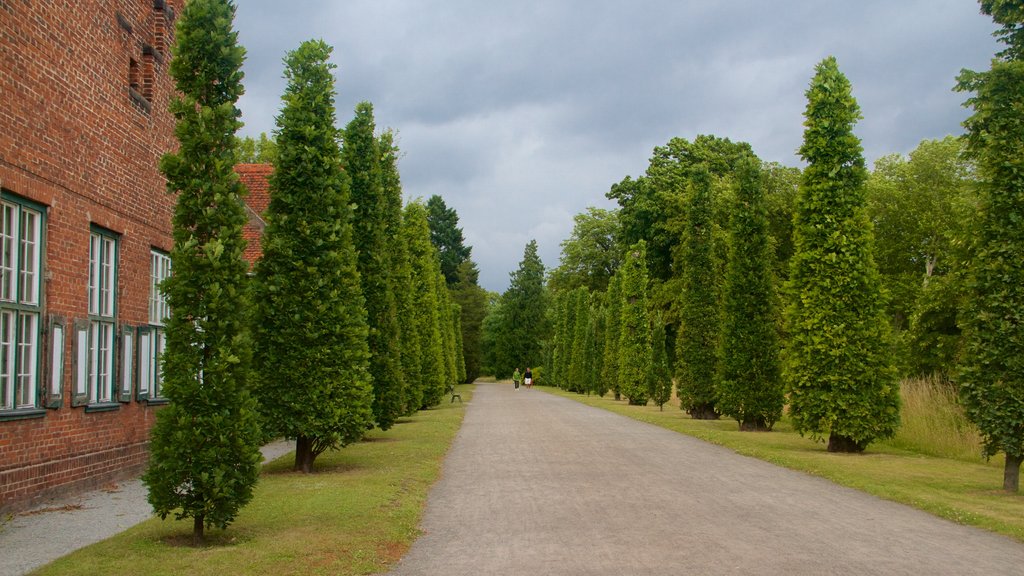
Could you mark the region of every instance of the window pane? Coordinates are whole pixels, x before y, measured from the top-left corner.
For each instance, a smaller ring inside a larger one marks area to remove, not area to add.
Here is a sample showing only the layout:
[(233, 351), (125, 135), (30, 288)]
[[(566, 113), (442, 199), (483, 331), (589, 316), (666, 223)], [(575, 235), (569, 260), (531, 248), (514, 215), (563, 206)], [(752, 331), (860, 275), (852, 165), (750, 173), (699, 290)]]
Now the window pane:
[(163, 330), (155, 331), (156, 342), (153, 366), (153, 376), (152, 383), (153, 397), (159, 398), (162, 397), (162, 373), (161, 362), (165, 347), (166, 340)]
[(116, 289), (114, 272), (115, 248), (115, 244), (114, 240), (107, 238), (103, 238), (102, 273), (101, 285), (102, 291), (102, 302), (100, 314), (106, 317), (112, 317), (114, 313), (114, 296)]
[(100, 331), (101, 323), (93, 322), (90, 327), (89, 342), (88, 341), (89, 349), (90, 364), (89, 377), (89, 402), (94, 403), (100, 401), (101, 391), (98, 378), (100, 357), (99, 353)]
[(36, 374), (38, 361), (37, 348), (38, 335), (37, 331), (38, 317), (34, 314), (24, 314), (20, 315), (18, 342), (18, 358), (19, 364), (17, 373), (18, 407), (34, 407), (36, 402)]
[(98, 354), (99, 363), (97, 377), (100, 389), (99, 402), (109, 402), (113, 400), (113, 356), (114, 352), (113, 347), (113, 325), (105, 323), (98, 323), (100, 340)]
[(0, 409), (14, 409), (14, 383), (15, 351), (16, 347), (15, 340), (15, 315), (13, 311), (3, 311), (0, 315), (0, 390), (2, 394)]
[(20, 232), (21, 240), (19, 298), (23, 304), (35, 304), (39, 303), (38, 290), (39, 224), (39, 214), (29, 210), (22, 210), (21, 228)]
[(15, 233), (16, 223), (15, 219), (16, 207), (10, 204), (2, 203), (2, 216), (0, 216), (0, 300), (13, 301), (15, 297), (14, 285), (15, 281)]
[(140, 331), (139, 338), (139, 377), (140, 395), (148, 394), (151, 388), (151, 380), (152, 376), (151, 367), (151, 338), (150, 333)]
[(133, 337), (131, 333), (127, 332), (122, 334), (123, 341), (122, 374), (121, 390), (122, 394), (130, 395), (132, 389), (133, 375), (132, 370), (133, 366), (132, 362), (133, 354)]
[(94, 315), (99, 314), (99, 292), (100, 264), (100, 244), (101, 240), (100, 236), (93, 233), (90, 238), (89, 269), (89, 281), (88, 285), (89, 307), (89, 314)]

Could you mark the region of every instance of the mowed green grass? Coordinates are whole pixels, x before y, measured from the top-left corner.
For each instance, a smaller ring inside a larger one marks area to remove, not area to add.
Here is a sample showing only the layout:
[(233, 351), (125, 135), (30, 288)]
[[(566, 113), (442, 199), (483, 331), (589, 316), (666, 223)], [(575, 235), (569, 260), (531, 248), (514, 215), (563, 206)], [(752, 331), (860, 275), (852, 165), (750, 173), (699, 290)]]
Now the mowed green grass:
[[(34, 573), (48, 575), (275, 575), (341, 575), (381, 573), (400, 558), (415, 539), (429, 487), (438, 479), (443, 459), (462, 421), (466, 405), (444, 399), (440, 406), (403, 419), (389, 431), (372, 430), (363, 442), (318, 456), (315, 475), (291, 472), (294, 452), (265, 465), (253, 499), (226, 530), (207, 530), (208, 545), (200, 548), (190, 547), (192, 521), (154, 518), (112, 538), (70, 554)], [(463, 400), (469, 402), (473, 386), (458, 386)]]
[(960, 458), (934, 455), (936, 451), (932, 445), (919, 449), (905, 436), (899, 436), (891, 442), (878, 442), (870, 445), (864, 454), (833, 454), (826, 451), (825, 445), (800, 436), (785, 418), (770, 432), (739, 432), (737, 423), (729, 419), (714, 421), (693, 420), (674, 403), (666, 404), (662, 412), (655, 406), (637, 407), (611, 398), (611, 394), (600, 398), (544, 387), (542, 390), (729, 448), (738, 453), (825, 478), (837, 483), (918, 508), (959, 523), (981, 527), (1024, 542), (1024, 495), (1012, 495), (1001, 491), (1004, 459), (1000, 456), (986, 463), (975, 453)]

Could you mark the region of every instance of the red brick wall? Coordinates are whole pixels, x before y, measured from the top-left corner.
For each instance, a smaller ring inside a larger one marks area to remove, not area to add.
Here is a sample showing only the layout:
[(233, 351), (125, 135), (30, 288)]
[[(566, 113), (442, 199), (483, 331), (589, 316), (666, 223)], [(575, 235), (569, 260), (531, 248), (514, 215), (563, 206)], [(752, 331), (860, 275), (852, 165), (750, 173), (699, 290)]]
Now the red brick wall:
[(248, 193), (245, 200), (249, 213), (249, 221), (245, 227), (243, 232), (248, 244), (244, 256), (247, 262), (253, 264), (262, 256), (261, 239), (265, 226), (262, 216), (269, 206), (269, 178), (273, 171), (273, 166), (269, 164), (237, 164), (235, 170)]
[[(148, 433), (158, 407), (133, 400), (114, 411), (89, 413), (71, 405), (73, 320), (87, 318), (88, 242), (91, 223), (119, 233), (117, 324), (147, 325), (151, 248), (170, 250), (173, 201), (157, 168), (161, 154), (174, 148), (173, 117), (166, 111), (174, 87), (167, 74), (174, 23), (167, 17), (180, 12), (182, 0), (57, 0), (45, 2), (0, 2), (0, 188), (46, 206), (43, 318), (59, 314), (67, 319), (62, 405), (39, 418), (0, 421), (0, 510), (18, 509), (49, 495), (99, 484), (139, 472), (145, 461)], [(43, 357), (39, 390), (47, 390), (49, 370)], [(139, 82), (135, 90), (128, 87), (131, 80)]]

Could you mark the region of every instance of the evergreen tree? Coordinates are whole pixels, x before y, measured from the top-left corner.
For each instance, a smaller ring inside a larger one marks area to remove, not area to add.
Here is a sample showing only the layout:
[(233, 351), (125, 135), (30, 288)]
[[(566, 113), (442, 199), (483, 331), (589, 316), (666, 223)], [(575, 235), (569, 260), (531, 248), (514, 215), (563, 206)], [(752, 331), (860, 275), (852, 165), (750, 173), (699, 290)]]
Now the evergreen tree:
[(458, 382), (455, 346), (454, 323), (452, 316), (451, 299), (444, 280), (443, 274), (437, 273), (435, 277), (435, 289), (438, 296), (438, 318), (441, 337), (441, 344), (444, 362), (444, 384), (446, 388), (450, 385), (454, 385)]
[(421, 356), (419, 340), (411, 319), (416, 316), (410, 263), (402, 217), (402, 189), (397, 165), (398, 151), (392, 131), (385, 131), (379, 136), (378, 145), (380, 160), (381, 184), (385, 201), (384, 206), (386, 235), (390, 240), (389, 260), (391, 289), (394, 297), (399, 327), (402, 385), (400, 403), (402, 407), (401, 415), (409, 415), (416, 412), (422, 404), (422, 389), (417, 389), (415, 393), (409, 389), (421, 378), (420, 373)]
[(608, 391), (603, 386), (601, 382), (606, 319), (604, 307), (602, 303), (603, 293), (592, 294), (592, 307), (590, 311), (591, 324), (592, 328), (588, 342), (588, 361), (589, 371), (587, 376), (588, 382), (588, 393), (592, 392), (602, 397)]
[(607, 391), (612, 390), (616, 400), (620, 399), (620, 390), (618, 382), (619, 356), (619, 346), (621, 319), (621, 275), (617, 272), (611, 277), (606, 295), (604, 347), (602, 351), (602, 361), (601, 384), (598, 390), (600, 397)]
[(449, 208), (441, 197), (433, 194), (427, 201), (428, 218), (431, 234), (431, 240), (439, 254), (441, 270), (449, 287), (459, 281), (458, 269), (461, 264), (470, 258), (471, 248), (464, 245), (463, 231), (458, 226), (458, 214), (453, 208)]
[(263, 237), (263, 257), (256, 265), (256, 384), (265, 430), (272, 437), (296, 438), (295, 471), (312, 472), (315, 459), (326, 450), (345, 446), (361, 439), (372, 420), (372, 391), (368, 369), (367, 322), (353, 237), (348, 179), (342, 169), (335, 122), (333, 65), (328, 62), (332, 49), (321, 41), (307, 41), (285, 58), (287, 85), (277, 122), (278, 162), (269, 181), (270, 201), (265, 217), (267, 224)]
[(345, 129), (342, 156), (344, 168), (350, 179), (351, 199), (354, 207), (353, 236), (358, 257), (358, 268), (367, 315), (369, 329), (370, 371), (374, 397), (372, 407), (375, 422), (383, 430), (389, 429), (403, 412), (402, 406), (404, 381), (400, 354), (401, 343), (392, 276), (392, 257), (395, 232), (393, 217), (388, 215), (388, 200), (385, 196), (382, 177), (381, 152), (374, 134), (375, 126), (372, 103), (362, 102), (356, 106), (355, 116)]
[(719, 319), (713, 252), (711, 196), (711, 178), (707, 169), (699, 166), (693, 170), (690, 181), (692, 188), (683, 248), (684, 273), (680, 326), (677, 338), (677, 368), (678, 392), (682, 409), (697, 419), (717, 419), (719, 415), (716, 405), (715, 382), (718, 361)]
[(452, 298), (460, 307), (461, 342), (463, 362), (465, 369), (465, 382), (472, 382), (480, 375), (483, 361), (482, 334), (483, 321), (487, 308), (487, 292), (477, 284), (478, 272), (476, 265), (471, 259), (467, 259), (459, 266), (459, 280), (452, 288)]
[(648, 277), (645, 253), (647, 244), (641, 240), (628, 250), (622, 270), (621, 295), (621, 317), (619, 341), (618, 378), (621, 393), (628, 398), (630, 405), (646, 405), (649, 397), (650, 349), (650, 327), (647, 292)]
[(791, 262), (786, 318), (789, 338), (784, 367), (794, 429), (817, 440), (829, 435), (828, 451), (862, 451), (871, 441), (892, 436), (899, 423), (899, 389), (893, 365), (889, 329), (880, 292), (880, 277), (873, 259), (871, 224), (866, 216), (864, 184), (866, 173), (859, 140), (851, 130), (860, 113), (848, 80), (839, 70), (834, 57), (821, 61), (808, 89), (804, 141), (799, 153), (808, 164), (802, 175), (794, 225), (794, 253)]
[(544, 267), (537, 252), (537, 243), (532, 239), (525, 248), (523, 258), (517, 270), (510, 274), (511, 280), (510, 286), (503, 296), (504, 325), (502, 330), (503, 344), (510, 362), (508, 369), (517, 366), (522, 368), (539, 365), (541, 358), (541, 343), (547, 337), (546, 319), (547, 300), (544, 285)]
[(1024, 324), (1020, 321), (1024, 306), (1024, 184), (1021, 176), (1024, 172), (1024, 12), (1019, 3), (1006, 0), (982, 0), (982, 11), (1003, 27), (997, 34), (1007, 47), (992, 63), (988, 72), (962, 71), (957, 89), (975, 93), (966, 103), (973, 108), (973, 115), (966, 121), (968, 154), (976, 161), (980, 180), (980, 211), (974, 233), (966, 324), (966, 344), (959, 379), (961, 395), (968, 416), (980, 428), (985, 456), (1005, 453), (1003, 488), (1009, 492), (1018, 492), (1020, 466), (1024, 457), (1024, 352)]
[(781, 416), (784, 400), (778, 356), (778, 340), (776, 332), (776, 318), (772, 303), (774, 292), (772, 281), (770, 246), (765, 205), (761, 187), (758, 162), (751, 157), (738, 168), (739, 183), (730, 229), (730, 252), (725, 293), (720, 375), (717, 385), (717, 406), (721, 412), (737, 420), (740, 430), (770, 430)]
[(259, 432), (254, 399), (248, 394), (246, 378), (250, 369), (251, 342), (247, 327), (247, 288), (242, 229), (247, 220), (241, 198), (244, 190), (233, 170), (237, 152), (235, 133), (240, 124), (236, 103), (243, 90), (241, 67), (245, 51), (237, 43), (237, 34), (232, 28), (235, 6), (228, 0), (194, 0), (187, 3), (179, 20), (170, 71), (178, 91), (170, 106), (177, 123), (175, 133), (180, 144), (177, 152), (165, 154), (160, 163), (170, 193), (178, 195), (173, 220), (174, 246), (170, 255), (175, 273), (163, 284), (172, 311), (166, 327), (166, 348), (162, 356), (163, 392), (171, 403), (158, 413), (149, 444), (151, 457), (143, 479), (149, 490), (148, 501), (162, 519), (173, 513), (177, 519), (193, 518), (193, 544), (202, 543), (205, 527), (226, 527), (251, 498), (260, 465)]
[(463, 344), (461, 318), (461, 307), (452, 300), (451, 307), (452, 328), (455, 340), (454, 345), (456, 368), (456, 383), (461, 383), (466, 382), (467, 374), (465, 360), (463, 353)]
[(650, 381), (649, 386), (652, 400), (662, 411), (664, 406), (671, 398), (673, 385), (666, 347), (666, 337), (665, 326), (662, 315), (659, 311), (654, 316), (652, 324), (651, 351), (651, 360)]
[(420, 202), (411, 202), (405, 208), (403, 214), (403, 239), (408, 249), (411, 268), (412, 314), (405, 318), (407, 327), (416, 333), (419, 345), (419, 378), (410, 387), (415, 390), (409, 392), (411, 399), (420, 398), (420, 404), (417, 409), (438, 405), (444, 393), (447, 373), (441, 330), (437, 277), (440, 273), (437, 254), (431, 242), (426, 207)]

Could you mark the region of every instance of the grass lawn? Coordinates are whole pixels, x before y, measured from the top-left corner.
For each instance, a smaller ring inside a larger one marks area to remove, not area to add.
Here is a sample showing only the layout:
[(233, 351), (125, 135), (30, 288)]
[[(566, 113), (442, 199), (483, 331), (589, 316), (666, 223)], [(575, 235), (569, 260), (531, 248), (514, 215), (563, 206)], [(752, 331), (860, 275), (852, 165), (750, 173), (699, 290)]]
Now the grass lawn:
[[(344, 575), (383, 572), (403, 555), (416, 537), (428, 490), (439, 476), (441, 463), (463, 419), (464, 404), (448, 402), (447, 395), (440, 406), (403, 419), (387, 432), (372, 430), (363, 442), (317, 457), (315, 475), (292, 473), (293, 452), (265, 465), (254, 497), (227, 530), (207, 530), (208, 546), (200, 548), (190, 548), (192, 521), (154, 518), (114, 537), (61, 558), (33, 574), (176, 575)], [(469, 402), (473, 386), (459, 386), (463, 400)]]
[(666, 404), (663, 412), (654, 406), (639, 407), (611, 399), (611, 393), (601, 399), (542, 386), (543, 391), (568, 398), (727, 447), (739, 453), (826, 478), (837, 483), (918, 508), (959, 523), (981, 527), (1024, 542), (1024, 495), (1010, 495), (1002, 491), (1003, 460), (1001, 456), (987, 463), (977, 458), (959, 459), (931, 456), (883, 442), (873, 443), (864, 454), (833, 454), (827, 452), (823, 443), (816, 443), (795, 433), (786, 419), (776, 425), (773, 433), (739, 432), (737, 423), (732, 420), (706, 421), (694, 420), (678, 408), (678, 403)]

